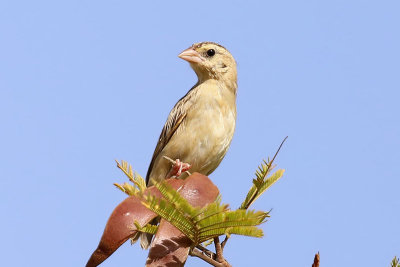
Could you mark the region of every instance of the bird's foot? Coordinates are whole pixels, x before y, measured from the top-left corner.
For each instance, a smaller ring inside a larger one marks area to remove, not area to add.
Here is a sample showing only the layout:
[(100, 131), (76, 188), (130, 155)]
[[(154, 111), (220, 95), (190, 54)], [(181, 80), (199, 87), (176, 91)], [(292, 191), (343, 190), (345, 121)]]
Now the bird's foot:
[(174, 161), (166, 157), (165, 157), (173, 163), (173, 165), (167, 176), (167, 178), (175, 178), (179, 177), (182, 173), (187, 172), (191, 167), (192, 166), (188, 163), (181, 162), (178, 158)]

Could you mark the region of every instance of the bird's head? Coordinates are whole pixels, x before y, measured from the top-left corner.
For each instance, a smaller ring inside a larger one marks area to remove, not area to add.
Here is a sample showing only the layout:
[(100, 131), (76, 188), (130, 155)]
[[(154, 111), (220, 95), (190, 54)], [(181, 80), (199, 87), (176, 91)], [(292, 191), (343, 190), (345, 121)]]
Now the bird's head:
[(181, 58), (189, 62), (191, 66), (196, 73), (200, 82), (209, 79), (215, 79), (224, 82), (229, 86), (236, 88), (237, 76), (236, 63), (233, 57), (227, 49), (217, 43), (209, 42), (195, 43), (189, 48), (178, 55)]

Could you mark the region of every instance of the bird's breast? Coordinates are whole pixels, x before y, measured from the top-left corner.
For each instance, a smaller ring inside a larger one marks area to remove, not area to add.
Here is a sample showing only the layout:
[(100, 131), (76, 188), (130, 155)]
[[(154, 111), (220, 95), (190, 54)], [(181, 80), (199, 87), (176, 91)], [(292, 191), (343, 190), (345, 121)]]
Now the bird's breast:
[(193, 141), (190, 145), (190, 154), (184, 156), (192, 166), (191, 172), (197, 171), (204, 174), (208, 174), (215, 170), (225, 155), (228, 149), (232, 139), (235, 127), (236, 115), (236, 108), (235, 103), (227, 103), (227, 101), (218, 97), (208, 97), (206, 96), (198, 100), (187, 115), (185, 129), (185, 133), (192, 135), (191, 138), (184, 139)]

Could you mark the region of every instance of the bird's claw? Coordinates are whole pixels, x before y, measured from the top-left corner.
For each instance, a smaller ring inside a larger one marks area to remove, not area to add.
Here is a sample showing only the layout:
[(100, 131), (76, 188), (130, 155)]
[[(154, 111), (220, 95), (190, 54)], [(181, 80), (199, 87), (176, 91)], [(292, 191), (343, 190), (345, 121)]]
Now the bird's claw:
[(178, 158), (174, 161), (169, 158), (164, 156), (164, 158), (165, 158), (173, 163), (173, 166), (172, 166), (170, 171), (167, 176), (167, 178), (175, 178), (179, 177), (182, 173), (187, 172), (191, 167), (192, 166), (188, 163), (181, 162)]

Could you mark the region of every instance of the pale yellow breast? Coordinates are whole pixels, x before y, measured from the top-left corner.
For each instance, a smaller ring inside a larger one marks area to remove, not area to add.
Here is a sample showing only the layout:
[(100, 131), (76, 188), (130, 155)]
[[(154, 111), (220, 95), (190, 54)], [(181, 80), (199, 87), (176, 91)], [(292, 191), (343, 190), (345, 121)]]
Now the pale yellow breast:
[(194, 97), (192, 104), (183, 122), (160, 154), (154, 167), (154, 179), (164, 179), (165, 174), (169, 171), (170, 164), (163, 161), (161, 157), (165, 155), (173, 159), (179, 159), (192, 165), (190, 172), (199, 172), (208, 175), (216, 169), (224, 157), (228, 149), (232, 139), (235, 128), (236, 114), (236, 103), (235, 95), (218, 83), (210, 81), (209, 83), (205, 82), (199, 86), (203, 86)]
[(183, 126), (171, 140), (174, 143), (184, 140), (188, 140), (188, 147), (182, 148), (180, 144), (177, 153), (185, 162), (192, 164), (191, 172), (196, 171), (208, 175), (217, 167), (225, 155), (228, 149), (234, 133), (236, 117), (236, 109), (235, 96), (231, 95), (229, 91), (222, 88), (215, 82), (210, 84), (206, 83), (202, 84), (205, 88), (201, 89), (188, 113)]

